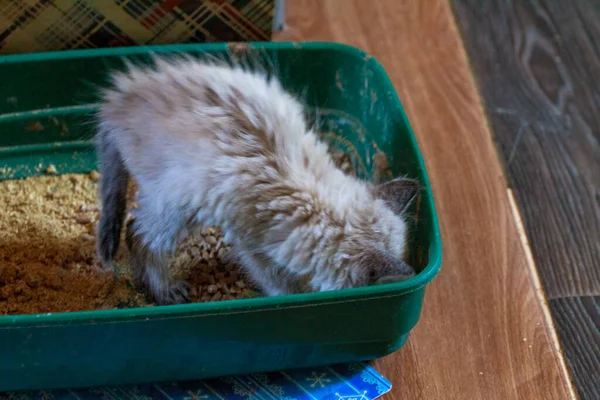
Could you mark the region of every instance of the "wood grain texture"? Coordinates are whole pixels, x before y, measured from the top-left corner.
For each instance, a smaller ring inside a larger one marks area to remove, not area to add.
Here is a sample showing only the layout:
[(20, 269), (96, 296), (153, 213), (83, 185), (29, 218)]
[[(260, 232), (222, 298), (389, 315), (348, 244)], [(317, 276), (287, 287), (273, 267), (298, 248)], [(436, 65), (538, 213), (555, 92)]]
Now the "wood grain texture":
[(600, 399), (600, 307), (592, 307), (594, 296), (600, 295), (600, 115), (598, 111), (600, 102), (600, 3), (596, 0), (578, 0), (568, 1), (538, 0), (532, 1), (454, 0), (454, 8), (500, 151), (504, 158), (509, 178), (523, 214), (528, 235), (545, 290), (550, 298), (558, 332), (575, 385), (582, 399)]
[(479, 0), (454, 0), (456, 14), (497, 142), (506, 162), (510, 182), (515, 192), (548, 298), (600, 294), (600, 112), (600, 2), (593, 0), (517, 0), (513, 1)]
[(556, 324), (560, 327), (559, 332), (573, 380), (581, 399), (596, 400), (600, 398), (600, 297), (587, 296), (583, 297), (562, 298), (549, 301)]
[(424, 155), (436, 200), (440, 221), (444, 250), (444, 265), (440, 274), (428, 288), (422, 317), (405, 347), (391, 356), (375, 361), (375, 367), (393, 382), (394, 388), (384, 399), (567, 399), (574, 397), (556, 344), (552, 339), (552, 329), (544, 313), (545, 302), (536, 291), (507, 197), (505, 179), (483, 113), (478, 95), (449, 5), (445, 0), (379, 0), (366, 3), (361, 0), (286, 0), (287, 29), (277, 35), (277, 40), (314, 40), (342, 42), (362, 48), (377, 58), (386, 69), (404, 105)]

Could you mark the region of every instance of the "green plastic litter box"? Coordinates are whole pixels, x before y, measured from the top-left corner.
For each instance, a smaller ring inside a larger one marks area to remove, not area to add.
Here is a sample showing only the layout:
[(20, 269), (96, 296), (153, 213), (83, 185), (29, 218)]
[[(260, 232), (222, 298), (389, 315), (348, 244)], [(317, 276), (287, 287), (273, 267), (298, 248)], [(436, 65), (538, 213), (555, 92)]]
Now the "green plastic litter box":
[[(309, 110), (318, 110), (318, 127), (327, 141), (350, 154), (359, 174), (367, 179), (379, 174), (375, 165), (383, 152), (393, 174), (414, 177), (423, 184), (424, 189), (410, 211), (411, 235), (409, 262), (420, 271), (414, 278), (398, 283), (329, 292), (158, 307), (0, 317), (0, 390), (59, 388), (195, 379), (374, 359), (392, 353), (404, 344), (420, 316), (426, 286), (441, 268), (441, 243), (434, 203), (423, 160), (403, 108), (383, 68), (374, 58), (355, 48), (329, 43), (250, 43), (247, 52), (265, 60), (277, 71), (285, 87), (299, 94), (304, 93)], [(149, 62), (151, 53), (211, 54), (222, 58), (235, 47), (223, 43), (82, 50), (0, 57), (0, 181), (39, 175), (52, 163), (60, 173), (85, 173), (97, 168), (91, 139), (95, 133), (92, 118), (98, 87), (106, 84), (108, 70), (123, 67), (126, 59), (141, 63)]]

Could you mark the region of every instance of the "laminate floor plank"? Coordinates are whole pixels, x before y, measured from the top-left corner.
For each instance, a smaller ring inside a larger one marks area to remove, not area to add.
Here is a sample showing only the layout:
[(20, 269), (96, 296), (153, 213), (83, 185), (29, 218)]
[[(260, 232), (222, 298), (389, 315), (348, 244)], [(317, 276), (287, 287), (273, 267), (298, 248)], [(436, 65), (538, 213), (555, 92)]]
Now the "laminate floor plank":
[(386, 69), (406, 109), (425, 159), (437, 204), (444, 250), (444, 264), (441, 273), (428, 288), (421, 319), (405, 346), (391, 356), (375, 361), (375, 367), (393, 382), (394, 388), (386, 399), (566, 399), (574, 396), (555, 336), (546, 302), (540, 290), (507, 191), (507, 185), (487, 124), (476, 87), (449, 3), (445, 0), (383, 0), (368, 2), (360, 0), (286, 0), (286, 29), (276, 35), (276, 40), (334, 41), (354, 45), (371, 53)]
[(507, 175), (521, 210), (536, 264), (549, 299), (565, 355), (578, 391), (583, 399), (600, 399), (600, 327), (582, 316), (599, 315), (584, 305), (600, 294), (600, 113), (600, 1), (594, 0), (576, 0), (570, 1), (538, 0), (532, 1), (454, 0), (454, 9), (487, 112), (493, 134), (505, 164)]

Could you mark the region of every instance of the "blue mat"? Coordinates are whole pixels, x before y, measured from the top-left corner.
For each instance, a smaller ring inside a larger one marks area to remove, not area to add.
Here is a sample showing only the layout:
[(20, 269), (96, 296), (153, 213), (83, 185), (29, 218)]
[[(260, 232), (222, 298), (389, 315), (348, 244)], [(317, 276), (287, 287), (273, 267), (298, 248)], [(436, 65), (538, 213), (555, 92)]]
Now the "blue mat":
[(198, 381), (116, 387), (108, 387), (84, 389), (5, 393), (0, 395), (0, 400), (60, 400), (64, 399), (77, 400), (194, 400), (345, 400), (373, 400), (388, 392), (391, 388), (391, 383), (369, 366), (360, 363), (344, 365), (250, 375)]

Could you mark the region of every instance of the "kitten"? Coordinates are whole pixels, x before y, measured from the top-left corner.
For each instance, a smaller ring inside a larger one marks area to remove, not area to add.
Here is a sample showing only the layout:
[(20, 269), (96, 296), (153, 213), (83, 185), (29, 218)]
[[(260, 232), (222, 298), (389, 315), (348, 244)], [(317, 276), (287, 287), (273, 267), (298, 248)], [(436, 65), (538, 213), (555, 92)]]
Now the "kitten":
[(187, 285), (171, 280), (166, 258), (189, 231), (202, 225), (215, 225), (221, 227), (237, 261), (249, 277), (268, 295), (332, 290), (366, 285), (393, 277), (408, 278), (415, 271), (402, 260), (405, 252), (407, 229), (402, 214), (420, 188), (415, 181), (401, 178), (376, 186), (345, 174), (335, 167), (325, 145), (307, 125), (302, 104), (282, 88), (279, 81), (237, 66), (219, 65), (191, 59), (172, 61), (157, 59), (153, 68), (129, 67), (127, 72), (112, 74), (113, 86), (102, 92), (97, 139), (101, 171), (100, 194), (102, 209), (97, 235), (97, 252), (104, 267), (109, 270), (119, 245), (119, 239), (125, 215), (127, 186), (130, 175), (136, 180), (139, 188), (135, 218), (127, 227), (127, 240), (136, 282), (143, 284), (160, 305), (187, 301)]

